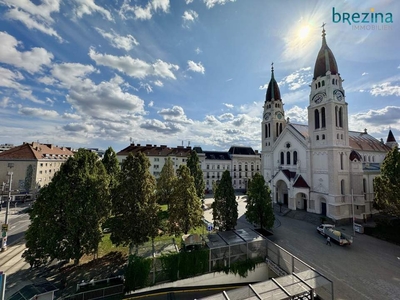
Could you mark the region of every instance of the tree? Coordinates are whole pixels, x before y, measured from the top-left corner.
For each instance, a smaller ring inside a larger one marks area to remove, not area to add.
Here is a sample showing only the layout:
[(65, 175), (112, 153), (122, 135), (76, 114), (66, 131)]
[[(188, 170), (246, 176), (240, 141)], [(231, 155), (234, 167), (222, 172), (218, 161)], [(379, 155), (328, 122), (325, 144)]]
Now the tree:
[(201, 225), (201, 222), (203, 214), (201, 207), (201, 199), (197, 196), (193, 178), (190, 174), (189, 170), (186, 166), (182, 165), (177, 169), (177, 181), (176, 179), (173, 195), (173, 200), (169, 206), (169, 220), (171, 232), (177, 234), (183, 233), (187, 234), (191, 228)]
[(161, 204), (165, 204), (169, 205), (171, 201), (173, 194), (173, 190), (176, 178), (173, 163), (170, 157), (168, 157), (160, 173), (160, 175), (157, 181), (157, 195), (158, 203)]
[(105, 152), (102, 162), (105, 168), (107, 173), (110, 177), (110, 184), (111, 188), (115, 186), (117, 182), (118, 174), (120, 170), (119, 163), (115, 152), (112, 147), (109, 147)]
[(272, 228), (275, 219), (273, 211), (271, 196), (269, 187), (266, 184), (263, 176), (257, 173), (253, 178), (248, 188), (248, 198), (246, 208), (247, 210), (245, 214), (248, 221), (260, 225), (261, 228)]
[(201, 199), (204, 199), (205, 185), (203, 176), (203, 172), (201, 168), (201, 164), (198, 156), (196, 151), (192, 150), (190, 155), (187, 161), (187, 167), (189, 168), (191, 176), (193, 176), (197, 196)]
[(110, 209), (109, 194), (109, 178), (103, 165), (98, 159), (96, 154), (81, 148), (76, 154), (64, 163), (48, 185), (42, 188), (30, 214), (31, 222), (25, 237), (28, 250), (25, 254), (25, 261), (30, 262), (35, 261), (41, 263), (54, 259), (73, 259), (77, 265), (84, 254), (96, 253), (102, 237), (101, 225), (105, 220)]
[(381, 174), (374, 179), (373, 185), (375, 193), (375, 207), (383, 211), (388, 214), (393, 216), (400, 217), (400, 153), (398, 147), (395, 147), (387, 154), (382, 164), (381, 169)]
[(127, 158), (123, 161), (119, 175), (118, 186), (113, 189), (112, 194), (112, 213), (113, 217), (110, 224), (111, 230), (111, 241), (115, 244), (129, 245), (132, 253), (133, 246), (137, 247), (157, 235), (158, 231), (158, 213), (160, 209), (156, 198), (155, 187), (156, 189), (155, 179), (150, 173), (149, 169), (150, 165), (149, 160), (144, 153), (138, 152), (135, 157), (131, 152)]
[(31, 163), (27, 168), (26, 173), (24, 184), (24, 186), (26, 193), (29, 193), (30, 190), (32, 185), (33, 173), (33, 167)]
[(238, 214), (238, 206), (236, 198), (232, 184), (232, 179), (228, 170), (224, 170), (221, 180), (217, 186), (214, 195), (214, 201), (212, 204), (213, 211), (214, 227), (219, 229), (223, 231), (228, 230), (233, 230), (237, 224)]

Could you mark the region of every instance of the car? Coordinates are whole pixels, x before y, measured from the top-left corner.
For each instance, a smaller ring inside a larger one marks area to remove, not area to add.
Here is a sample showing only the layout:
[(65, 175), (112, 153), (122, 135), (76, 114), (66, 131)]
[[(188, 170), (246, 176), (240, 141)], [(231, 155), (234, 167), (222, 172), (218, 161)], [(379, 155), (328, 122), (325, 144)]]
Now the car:
[(328, 224), (322, 224), (317, 227), (317, 232), (323, 236), (325, 236), (324, 229), (325, 228), (334, 228), (335, 226), (336, 225)]

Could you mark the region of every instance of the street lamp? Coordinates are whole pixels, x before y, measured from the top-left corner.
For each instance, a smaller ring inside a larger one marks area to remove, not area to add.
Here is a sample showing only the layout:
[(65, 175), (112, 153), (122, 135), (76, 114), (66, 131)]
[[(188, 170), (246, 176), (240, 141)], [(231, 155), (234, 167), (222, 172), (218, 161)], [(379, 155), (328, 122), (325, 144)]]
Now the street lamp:
[[(8, 188), (8, 197), (6, 209), (5, 220), (4, 224), (2, 224), (2, 236), (1, 251), (6, 251), (7, 249), (7, 240), (8, 222), (8, 218), (10, 206), (11, 197), (12, 187), (12, 182), (13, 172), (10, 171), (6, 173), (10, 178), (9, 177)], [(12, 169), (14, 166), (14, 164), (12, 163), (8, 163), (8, 168)]]

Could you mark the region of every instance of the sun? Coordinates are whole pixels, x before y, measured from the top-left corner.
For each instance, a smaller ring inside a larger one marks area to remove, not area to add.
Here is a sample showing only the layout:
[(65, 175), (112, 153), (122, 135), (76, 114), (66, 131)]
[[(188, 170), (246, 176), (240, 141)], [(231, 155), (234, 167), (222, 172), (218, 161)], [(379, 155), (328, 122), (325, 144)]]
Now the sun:
[(307, 38), (308, 35), (310, 31), (310, 27), (307, 25), (302, 27), (301, 27), (298, 33), (298, 37), (301, 39), (303, 39)]

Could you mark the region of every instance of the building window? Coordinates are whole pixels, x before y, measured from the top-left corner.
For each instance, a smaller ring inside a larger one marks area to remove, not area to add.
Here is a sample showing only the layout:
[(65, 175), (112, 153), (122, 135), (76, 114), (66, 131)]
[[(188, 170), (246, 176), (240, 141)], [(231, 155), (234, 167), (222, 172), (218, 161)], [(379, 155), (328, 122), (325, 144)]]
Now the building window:
[(322, 82), (322, 86), (325, 86), (325, 83), (323, 79)]
[(281, 122), (279, 126), (280, 128), (280, 133), (282, 133), (283, 129), (282, 123)]
[(332, 84), (335, 84), (335, 79), (332, 79)]
[(43, 167), (43, 163), (40, 163), (40, 167)]
[(290, 160), (291, 156), (290, 158), (290, 153), (288, 150), (287, 154), (287, 158), (285, 159), (287, 159), (286, 163), (289, 165), (290, 165), (291, 159)]
[(322, 140), (325, 140), (325, 134), (322, 134)]
[(293, 156), (293, 164), (296, 165), (297, 165), (297, 151), (294, 151)]
[(265, 124), (265, 138), (268, 138), (268, 124)]
[(324, 128), (326, 127), (325, 110), (325, 107), (322, 107), (321, 112), (321, 127)]
[(343, 153), (340, 153), (340, 167), (342, 171), (343, 169)]
[(367, 198), (366, 195), (367, 191), (367, 187), (366, 180), (367, 179), (363, 178), (363, 186), (364, 200), (368, 199)]
[(319, 129), (320, 127), (319, 113), (318, 109), (315, 109), (314, 113), (315, 121), (315, 129)]
[(283, 165), (284, 163), (284, 152), (281, 152), (280, 157), (280, 164)]
[(343, 180), (341, 180), (341, 194), (344, 195), (345, 195), (345, 181)]
[(280, 124), (276, 123), (276, 137), (280, 136), (279, 135), (279, 125)]
[(316, 138), (316, 140), (319, 140), (319, 135), (317, 135)]
[(268, 137), (271, 137), (271, 129), (270, 131), (271, 127), (270, 129), (270, 124), (268, 124)]

